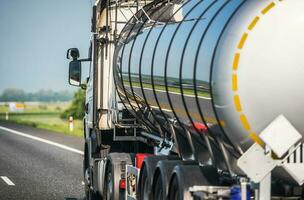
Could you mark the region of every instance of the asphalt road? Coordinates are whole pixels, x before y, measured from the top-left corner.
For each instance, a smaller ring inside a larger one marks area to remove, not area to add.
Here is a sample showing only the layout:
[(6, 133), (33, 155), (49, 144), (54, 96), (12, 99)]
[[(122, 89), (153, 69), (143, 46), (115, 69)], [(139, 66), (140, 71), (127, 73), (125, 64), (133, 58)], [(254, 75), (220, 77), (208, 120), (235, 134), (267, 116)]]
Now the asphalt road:
[[(82, 138), (78, 138), (72, 137), (24, 126), (0, 122), (0, 200), (53, 200), (58, 199), (62, 200), (66, 197), (73, 197), (82, 199), (84, 196), (82, 181), (82, 161), (83, 157), (81, 154), (83, 146)], [(15, 134), (20, 133), (28, 135), (30, 137)], [(15, 132), (9, 130), (4, 128), (15, 130)], [(71, 147), (66, 149), (63, 147)], [(60, 146), (55, 145), (60, 143)]]

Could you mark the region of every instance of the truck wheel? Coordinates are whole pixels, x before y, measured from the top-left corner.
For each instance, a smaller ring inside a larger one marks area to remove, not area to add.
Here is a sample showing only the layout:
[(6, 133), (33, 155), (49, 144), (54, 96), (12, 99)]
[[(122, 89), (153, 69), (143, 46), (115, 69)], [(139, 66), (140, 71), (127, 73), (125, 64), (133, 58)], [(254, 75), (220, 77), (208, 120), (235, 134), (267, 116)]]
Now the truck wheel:
[(85, 192), (86, 198), (86, 200), (101, 200), (99, 195), (97, 194), (89, 188), (86, 188), (86, 194)]
[(119, 184), (121, 180), (125, 178), (125, 166), (128, 165), (132, 165), (132, 162), (130, 154), (124, 153), (112, 153), (108, 155), (107, 159), (107, 163), (105, 173), (103, 191), (103, 200), (123, 200), (125, 196), (125, 191), (124, 189), (120, 189)]
[(85, 182), (85, 186), (84, 184), (85, 190), (86, 200), (100, 200), (101, 198), (99, 194), (94, 191), (91, 187), (92, 181), (91, 183), (92, 177), (92, 169), (88, 168), (87, 169), (85, 172), (85, 180), (88, 180), (86, 181)]
[(164, 200), (167, 198), (169, 187), (169, 183), (171, 176), (173, 170), (175, 166), (184, 164), (184, 162), (180, 160), (164, 160), (158, 162), (157, 167), (154, 174), (152, 187), (151, 200)]
[(155, 186), (153, 186), (153, 189), (152, 196), (151, 200), (165, 200), (164, 195), (165, 197), (166, 192), (164, 190), (164, 186), (162, 180), (160, 176), (159, 175), (155, 182)]
[(112, 169), (111, 171), (112, 167), (110, 163), (109, 163), (106, 169), (105, 174), (104, 189), (104, 193), (103, 197), (105, 197), (102, 199), (107, 200), (114, 200), (114, 184), (113, 180)]
[(141, 169), (140, 172), (140, 174), (138, 186), (138, 200), (149, 200), (151, 199), (151, 195), (153, 179), (154, 172), (156, 168), (158, 162), (162, 160), (175, 159), (179, 159), (175, 156), (150, 156), (145, 158)]
[(83, 165), (83, 173), (85, 179), (86, 170), (89, 168), (89, 159), (88, 150), (88, 146), (86, 142), (84, 146), (84, 150)]
[(174, 169), (171, 177), (168, 196), (168, 200), (184, 200), (193, 199), (191, 192), (189, 191), (190, 187), (192, 187), (196, 185), (209, 185), (208, 181), (207, 181), (202, 172), (200, 167), (196, 165), (197, 166), (191, 165), (179, 165), (174, 168)]
[[(143, 164), (143, 165), (140, 172), (140, 177), (138, 187), (138, 199), (141, 200), (148, 199), (149, 193), (148, 195), (149, 187), (150, 182), (149, 173), (150, 173), (145, 164)], [(146, 199), (145, 197), (146, 195)]]
[(168, 200), (178, 200), (182, 199), (179, 197), (181, 196), (178, 183), (178, 180), (175, 174), (171, 177), (170, 190), (169, 188)]
[(91, 185), (92, 175), (91, 170), (89, 164), (88, 147), (86, 142), (85, 144), (84, 151), (83, 168), (84, 183), (85, 194), (86, 200), (99, 200), (99, 196), (91, 189)]

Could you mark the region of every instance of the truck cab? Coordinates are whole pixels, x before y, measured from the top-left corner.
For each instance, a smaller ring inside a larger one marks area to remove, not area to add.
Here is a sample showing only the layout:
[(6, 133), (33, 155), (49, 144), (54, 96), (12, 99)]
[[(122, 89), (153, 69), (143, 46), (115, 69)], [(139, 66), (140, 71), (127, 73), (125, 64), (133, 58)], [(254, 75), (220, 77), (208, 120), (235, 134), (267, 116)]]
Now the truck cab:
[[(117, 188), (117, 180), (116, 175), (110, 178), (107, 176), (111, 176), (110, 167), (118, 174), (123, 174), (126, 169), (115, 169), (123, 163), (132, 165), (132, 161), (130, 153), (133, 152), (135, 157), (137, 151), (149, 152), (153, 154), (153, 148), (147, 146), (136, 141), (134, 135), (135, 128), (128, 128), (128, 122), (123, 124), (119, 121), (124, 119), (131, 122), (130, 116), (128, 112), (122, 105), (117, 96), (114, 82), (112, 65), (115, 43), (121, 30), (131, 17), (144, 3), (128, 2), (102, 1), (97, 0), (93, 7), (92, 26), (92, 34), (88, 56), (87, 58), (81, 58), (78, 48), (71, 48), (67, 50), (67, 59), (71, 60), (69, 66), (69, 84), (86, 90), (86, 99), (84, 107), (85, 111), (84, 122), (84, 140), (85, 138), (83, 173), (84, 177), (86, 197), (88, 199), (101, 199), (102, 195), (106, 199), (121, 199), (125, 196), (124, 189), (125, 177), (119, 177), (119, 187), (123, 188), (117, 192), (109, 187)], [(133, 136), (120, 137), (115, 135), (123, 132), (129, 132)], [(84, 78), (85, 70), (89, 76)], [(83, 63), (89, 63), (89, 70), (87, 64), (85, 67)], [(111, 183), (107, 183), (106, 179), (110, 179)], [(141, 150), (138, 149), (141, 145)], [(121, 152), (121, 154), (116, 153)]]

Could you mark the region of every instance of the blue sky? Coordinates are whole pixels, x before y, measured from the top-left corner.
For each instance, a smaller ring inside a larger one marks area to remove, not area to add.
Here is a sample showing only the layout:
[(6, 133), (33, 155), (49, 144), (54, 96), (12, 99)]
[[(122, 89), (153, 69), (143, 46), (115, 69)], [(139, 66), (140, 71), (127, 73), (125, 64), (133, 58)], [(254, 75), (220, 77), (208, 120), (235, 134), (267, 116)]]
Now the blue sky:
[(71, 47), (78, 47), (82, 57), (86, 57), (89, 45), (90, 33), (91, 5), (94, 0), (0, 0), (0, 93), (6, 88), (21, 88), (28, 92), (33, 92), (42, 89), (62, 90), (66, 89), (71, 90), (75, 89), (68, 85), (67, 81), (68, 67), (68, 62), (65, 57), (66, 50)]

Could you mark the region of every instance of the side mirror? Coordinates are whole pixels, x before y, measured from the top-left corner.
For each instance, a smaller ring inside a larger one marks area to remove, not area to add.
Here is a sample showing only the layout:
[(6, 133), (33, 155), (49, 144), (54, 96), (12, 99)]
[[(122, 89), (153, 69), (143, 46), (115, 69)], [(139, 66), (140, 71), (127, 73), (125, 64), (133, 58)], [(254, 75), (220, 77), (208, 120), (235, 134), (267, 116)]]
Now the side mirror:
[(69, 63), (69, 84), (75, 86), (81, 86), (81, 61), (75, 60), (74, 60)]
[(77, 60), (80, 56), (79, 50), (76, 48), (71, 48), (67, 50), (67, 56), (66, 54), (67, 59), (71, 59), (72, 57), (73, 60)]

